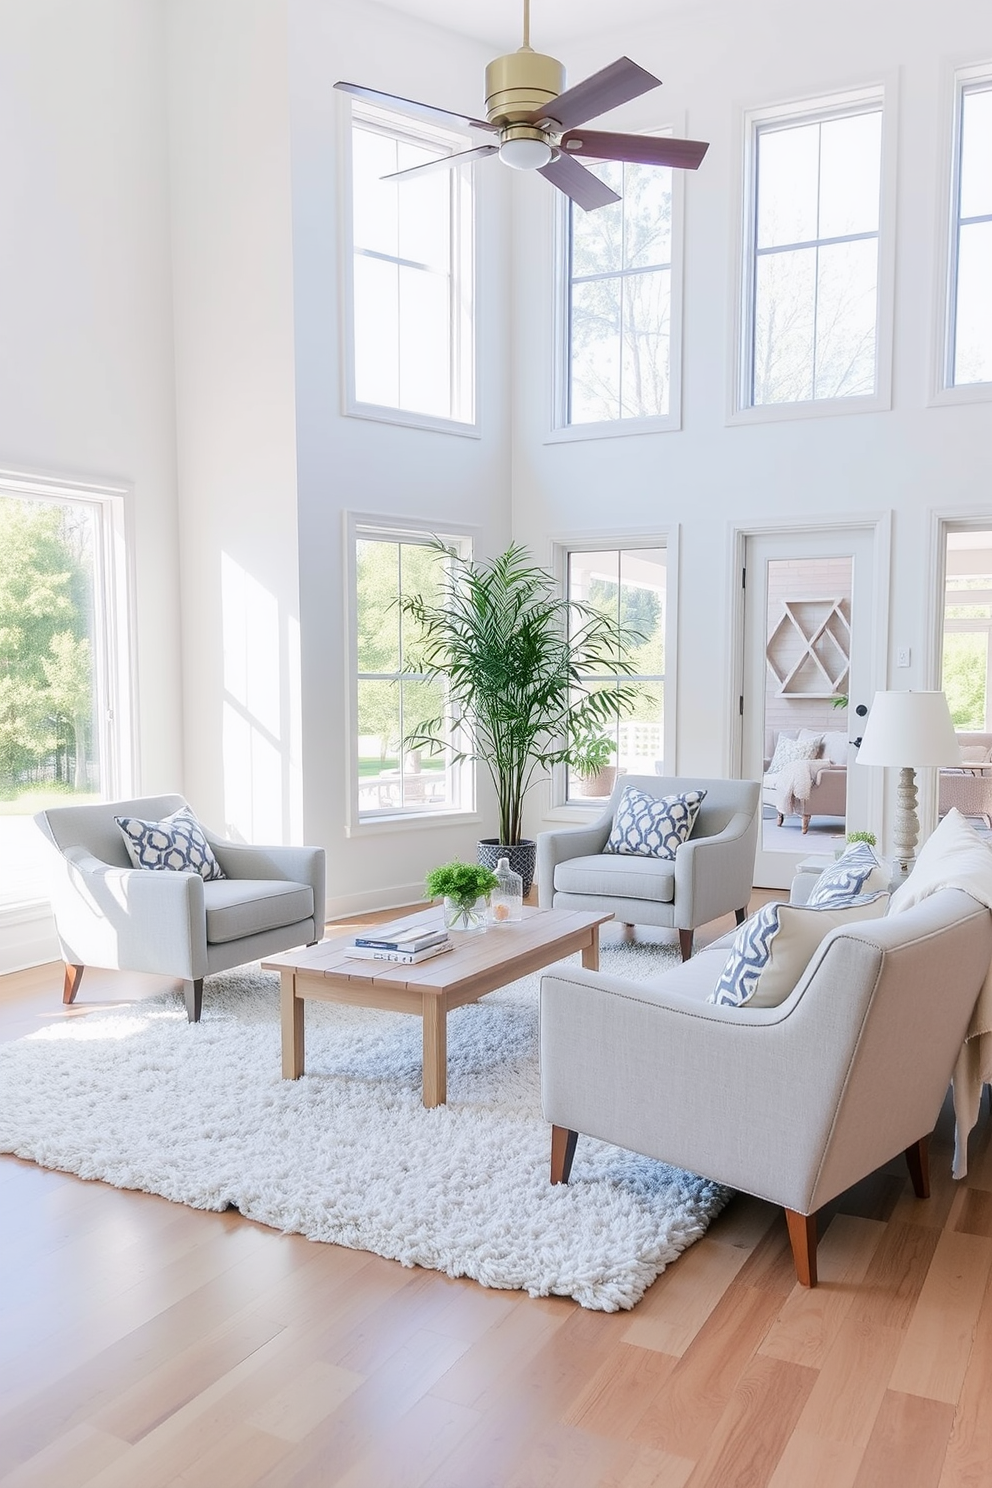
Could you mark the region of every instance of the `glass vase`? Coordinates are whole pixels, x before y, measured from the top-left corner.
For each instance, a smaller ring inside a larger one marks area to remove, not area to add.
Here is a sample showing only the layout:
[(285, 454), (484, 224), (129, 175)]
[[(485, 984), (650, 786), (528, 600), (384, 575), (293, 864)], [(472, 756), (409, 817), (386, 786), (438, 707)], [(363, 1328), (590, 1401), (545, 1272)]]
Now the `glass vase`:
[(487, 927), (488, 901), (487, 896), (481, 896), (471, 901), (464, 901), (445, 896), (443, 910), (445, 928), (449, 931), (468, 933), (480, 933), (485, 931)]

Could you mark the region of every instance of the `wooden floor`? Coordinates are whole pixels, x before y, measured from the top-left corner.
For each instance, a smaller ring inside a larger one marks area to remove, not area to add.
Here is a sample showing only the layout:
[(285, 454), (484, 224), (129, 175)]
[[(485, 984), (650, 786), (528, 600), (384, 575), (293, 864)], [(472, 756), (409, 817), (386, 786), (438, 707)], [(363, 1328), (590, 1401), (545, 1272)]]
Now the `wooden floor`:
[[(585, 1312), (567, 1299), (536, 1300), (267, 1230), (232, 1213), (207, 1214), (0, 1157), (0, 1484), (42, 1488), (248, 1488), (415, 1488), (763, 1488), (988, 1488), (992, 1483), (992, 1125), (984, 1110), (966, 1183), (950, 1180), (947, 1114), (933, 1144), (933, 1198), (918, 1202), (898, 1161), (835, 1203), (819, 1249), (821, 1285), (811, 1293), (795, 1286), (782, 1213), (748, 1197), (736, 1197), (704, 1238), (668, 1269), (631, 1313)], [(7, 1039), (110, 1002), (150, 995), (166, 984), (153, 978), (87, 973), (77, 1010), (62, 1010), (58, 967), (0, 978), (0, 1037)]]

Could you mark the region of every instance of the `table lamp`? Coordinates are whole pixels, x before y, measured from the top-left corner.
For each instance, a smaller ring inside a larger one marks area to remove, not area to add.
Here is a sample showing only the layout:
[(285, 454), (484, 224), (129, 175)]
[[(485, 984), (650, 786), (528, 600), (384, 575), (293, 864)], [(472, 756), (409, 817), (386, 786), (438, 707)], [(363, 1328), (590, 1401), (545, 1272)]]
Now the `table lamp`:
[(903, 877), (911, 868), (920, 832), (917, 804), (916, 768), (954, 766), (960, 764), (960, 751), (945, 695), (942, 691), (881, 691), (876, 693), (868, 717), (857, 759), (861, 765), (897, 766), (900, 771), (893, 843), (896, 859)]

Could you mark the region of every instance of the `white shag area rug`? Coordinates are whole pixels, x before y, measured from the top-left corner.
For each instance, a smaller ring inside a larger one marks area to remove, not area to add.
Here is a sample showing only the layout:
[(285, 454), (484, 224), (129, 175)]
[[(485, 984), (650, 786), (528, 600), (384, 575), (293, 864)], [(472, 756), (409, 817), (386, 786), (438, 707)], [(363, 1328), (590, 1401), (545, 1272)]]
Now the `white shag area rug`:
[[(713, 1182), (581, 1136), (569, 1186), (549, 1184), (550, 1130), (540, 1110), (537, 1030), (538, 976), (524, 979), (448, 1016), (448, 1105), (426, 1110), (421, 1101), (422, 1031), (419, 1017), (306, 1003), (307, 1074), (296, 1083), (281, 1080), (277, 977), (255, 966), (206, 979), (201, 1024), (189, 1025), (181, 998), (169, 995), (110, 1011), (77, 1016), (0, 1048), (0, 1150), (51, 1167), (212, 1211), (231, 1207), (265, 1225), (475, 1280), (487, 1286), (571, 1296), (584, 1307), (607, 1311), (633, 1307), (662, 1269), (703, 1233), (729, 1195)], [(625, 943), (603, 947), (602, 969), (640, 978), (660, 970), (678, 954), (666, 947)]]

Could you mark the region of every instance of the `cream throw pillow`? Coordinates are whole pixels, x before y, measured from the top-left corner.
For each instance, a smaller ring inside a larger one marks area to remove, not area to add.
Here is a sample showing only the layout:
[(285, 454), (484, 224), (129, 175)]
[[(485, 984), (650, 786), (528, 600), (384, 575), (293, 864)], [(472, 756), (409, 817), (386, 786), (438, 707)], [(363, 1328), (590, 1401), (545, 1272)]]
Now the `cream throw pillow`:
[(972, 893), (980, 902), (992, 906), (992, 848), (974, 829), (956, 808), (952, 807), (920, 850), (915, 865), (905, 881), (892, 895), (889, 913), (897, 913), (916, 904), (929, 894), (943, 887), (956, 887)]

